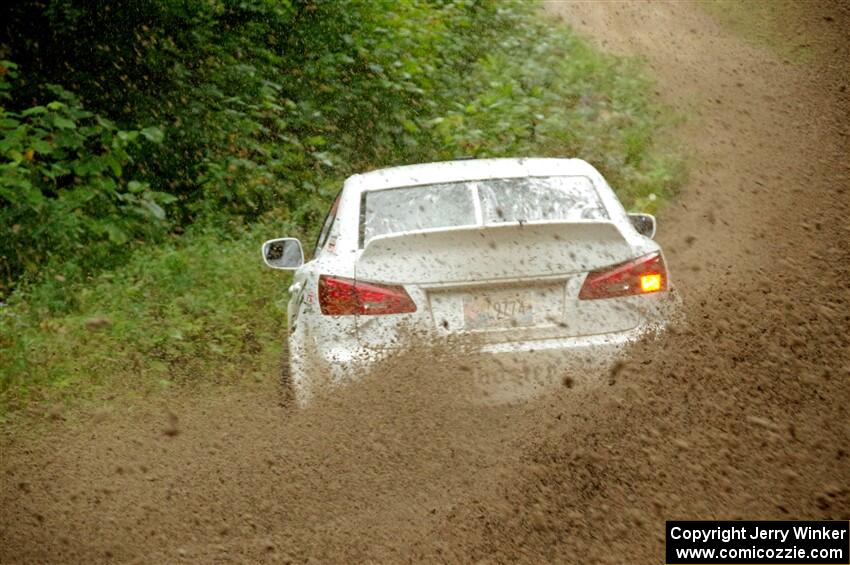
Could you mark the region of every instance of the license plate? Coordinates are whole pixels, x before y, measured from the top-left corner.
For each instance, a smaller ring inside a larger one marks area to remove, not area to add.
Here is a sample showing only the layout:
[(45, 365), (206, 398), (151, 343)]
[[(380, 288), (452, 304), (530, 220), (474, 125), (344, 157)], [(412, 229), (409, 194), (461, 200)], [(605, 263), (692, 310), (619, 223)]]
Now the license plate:
[(530, 326), (534, 324), (534, 302), (529, 293), (495, 293), (483, 296), (469, 297), (464, 300), (463, 308), (464, 314), (464, 324), (466, 329), (477, 329), (500, 328)]

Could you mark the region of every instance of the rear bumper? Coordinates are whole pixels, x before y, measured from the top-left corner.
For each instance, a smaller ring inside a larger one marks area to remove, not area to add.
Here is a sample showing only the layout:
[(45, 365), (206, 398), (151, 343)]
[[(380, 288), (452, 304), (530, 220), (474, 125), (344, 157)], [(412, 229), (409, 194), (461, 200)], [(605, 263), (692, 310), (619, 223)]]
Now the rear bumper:
[[(647, 335), (664, 330), (662, 324), (642, 325), (628, 331), (598, 335), (517, 342), (505, 342), (471, 347), (467, 345), (455, 347), (451, 344), (439, 343), (434, 345), (435, 356), (423, 361), (423, 370), (431, 370), (436, 366), (441, 371), (456, 371), (468, 381), (469, 391), (477, 401), (500, 403), (527, 400), (554, 386), (587, 384), (606, 381), (611, 367), (622, 356), (629, 345)], [(339, 384), (357, 379), (381, 360), (398, 354), (398, 349), (373, 349), (357, 346), (352, 348), (350, 342), (339, 342), (319, 351), (308, 373), (327, 375), (332, 383)]]
[(468, 357), (473, 369), (471, 376), (474, 394), (478, 400), (491, 403), (501, 403), (527, 400), (557, 386), (584, 386), (607, 382), (612, 367), (626, 352), (629, 346), (645, 336), (662, 330), (663, 328), (655, 326), (638, 328), (620, 333), (515, 343), (506, 343), (487, 345)]
[(631, 330), (617, 333), (531, 341), (523, 342), (505, 342), (485, 345), (479, 349), (479, 353), (484, 354), (500, 355), (545, 354), (552, 354), (561, 355), (565, 353), (572, 355), (590, 354), (603, 357), (607, 354), (614, 354), (625, 346), (639, 339), (652, 329), (648, 327), (638, 327)]

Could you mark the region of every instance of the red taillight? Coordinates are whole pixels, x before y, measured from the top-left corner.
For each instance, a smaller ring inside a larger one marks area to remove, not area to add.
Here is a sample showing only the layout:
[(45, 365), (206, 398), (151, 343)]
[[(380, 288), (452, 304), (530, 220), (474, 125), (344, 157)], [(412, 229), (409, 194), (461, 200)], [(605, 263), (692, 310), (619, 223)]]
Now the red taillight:
[(579, 294), (579, 299), (592, 299), (611, 298), (632, 295), (653, 293), (665, 290), (667, 285), (667, 272), (661, 253), (653, 253), (621, 264), (590, 272), (587, 277)]
[(319, 277), (318, 291), (319, 301), (322, 313), (326, 315), (374, 315), (407, 313), (416, 311), (416, 306), (402, 285), (381, 285), (345, 278), (323, 275)]

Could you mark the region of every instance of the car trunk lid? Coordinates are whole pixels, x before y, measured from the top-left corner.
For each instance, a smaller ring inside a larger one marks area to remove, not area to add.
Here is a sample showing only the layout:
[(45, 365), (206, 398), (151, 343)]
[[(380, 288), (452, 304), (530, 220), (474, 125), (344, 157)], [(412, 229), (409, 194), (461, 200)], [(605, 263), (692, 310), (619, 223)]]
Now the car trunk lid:
[(528, 224), (511, 223), (413, 232), (381, 236), (369, 241), (356, 262), (355, 273), (356, 280), (404, 285), (418, 301), (419, 311), (401, 316), (359, 316), (357, 323), (360, 343), (381, 347), (387, 340), (386, 332), (401, 322), (439, 336), (464, 335), (486, 342), (556, 338), (631, 329), (638, 319), (611, 311), (610, 301), (578, 302), (577, 295), (587, 272), (629, 259), (634, 253), (615, 223), (601, 220), (576, 221), (553, 221)]

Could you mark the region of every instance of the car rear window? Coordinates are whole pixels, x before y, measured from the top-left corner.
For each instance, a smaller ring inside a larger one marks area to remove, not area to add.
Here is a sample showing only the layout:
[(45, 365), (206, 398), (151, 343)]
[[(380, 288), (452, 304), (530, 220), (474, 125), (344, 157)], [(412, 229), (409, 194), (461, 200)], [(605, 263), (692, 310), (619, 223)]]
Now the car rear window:
[(479, 180), (395, 188), (364, 192), (361, 207), (361, 244), (365, 245), (372, 238), (386, 234), (435, 228), (457, 227), (508, 222), (528, 222), (554, 220), (608, 219), (608, 215), (591, 180), (584, 176), (551, 176)]
[(373, 238), (385, 234), (433, 228), (473, 225), (477, 223), (472, 190), (468, 183), (449, 183), (387, 189), (378, 191), (369, 191), (364, 193), (361, 211), (361, 240), (364, 244)]

